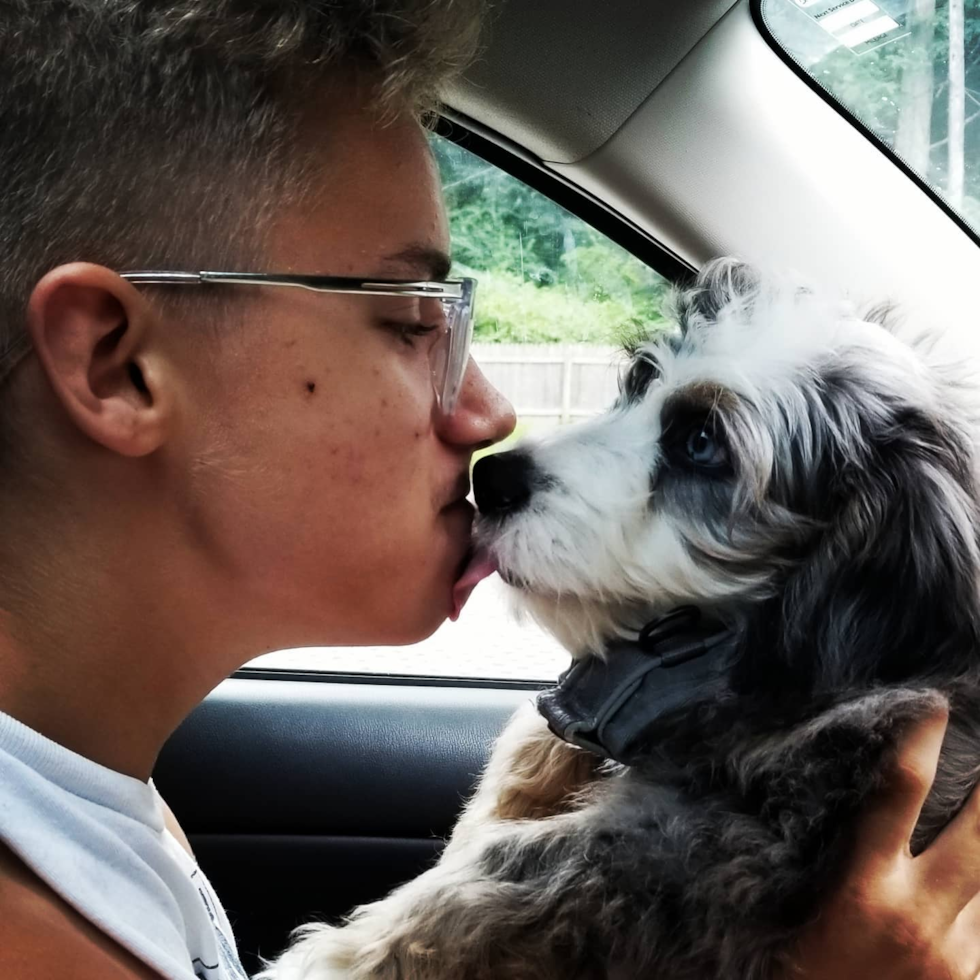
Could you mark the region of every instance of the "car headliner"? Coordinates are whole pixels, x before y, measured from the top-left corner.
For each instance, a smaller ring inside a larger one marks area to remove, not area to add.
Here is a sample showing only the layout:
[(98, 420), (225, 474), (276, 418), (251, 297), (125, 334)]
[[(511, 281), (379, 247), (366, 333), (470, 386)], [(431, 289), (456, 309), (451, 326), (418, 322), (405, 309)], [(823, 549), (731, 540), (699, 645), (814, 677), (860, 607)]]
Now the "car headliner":
[(483, 57), (445, 96), (450, 115), (593, 197), (693, 267), (718, 254), (732, 254), (779, 270), (800, 270), (811, 281), (848, 291), (857, 302), (896, 301), (915, 324), (949, 328), (950, 336), (972, 339), (972, 284), (980, 274), (980, 252), (975, 241), (881, 150), (795, 72), (767, 41), (747, 0), (615, 0), (497, 0)]

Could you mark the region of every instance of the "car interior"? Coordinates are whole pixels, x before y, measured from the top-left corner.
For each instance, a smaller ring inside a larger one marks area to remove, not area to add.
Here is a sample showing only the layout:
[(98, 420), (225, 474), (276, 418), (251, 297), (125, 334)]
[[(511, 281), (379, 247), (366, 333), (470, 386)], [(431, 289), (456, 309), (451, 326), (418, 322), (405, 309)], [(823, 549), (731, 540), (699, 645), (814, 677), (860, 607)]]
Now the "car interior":
[[(892, 300), (905, 318), (942, 331), (954, 344), (969, 345), (980, 254), (968, 214), (947, 202), (929, 175), (915, 172), (816, 80), (771, 32), (776, 16), (811, 17), (812, 0), (498, 0), (493, 4), (485, 48), (471, 70), (446, 93), (438, 133), (553, 200), (671, 281), (679, 282), (715, 255), (735, 255), (762, 266), (793, 270), (862, 301)], [(312, 920), (332, 921), (426, 869), (436, 857), (500, 730), (515, 709), (556, 677), (481, 677), (479, 650), (458, 650), (470, 667), (433, 677), (389, 667), (383, 673), (357, 669), (358, 651), (347, 651), (344, 670), (249, 665), (221, 684), (172, 736), (153, 775), (228, 911), (249, 973), (284, 948), (291, 928)], [(878, 4), (898, 25), (915, 1)], [(501, 625), (501, 634), (484, 637), (488, 649), (512, 641)]]

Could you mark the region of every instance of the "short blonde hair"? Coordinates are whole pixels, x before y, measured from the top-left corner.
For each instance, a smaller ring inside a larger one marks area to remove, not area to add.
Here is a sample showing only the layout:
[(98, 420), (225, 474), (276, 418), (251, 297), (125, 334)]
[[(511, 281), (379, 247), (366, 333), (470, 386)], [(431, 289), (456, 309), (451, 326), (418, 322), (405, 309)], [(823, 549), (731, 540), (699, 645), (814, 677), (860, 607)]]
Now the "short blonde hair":
[(249, 263), (261, 245), (261, 231), (278, 200), (302, 178), (294, 136), (302, 106), (298, 94), (347, 71), (369, 78), (378, 112), (408, 106), (419, 115), (432, 107), (444, 82), (467, 65), (477, 46), (481, 0), (26, 0), (8, 0), (0, 6), (0, 208), (0, 369), (25, 346), (23, 315), (32, 287), (48, 270), (71, 260), (93, 261), (114, 268), (186, 268)]

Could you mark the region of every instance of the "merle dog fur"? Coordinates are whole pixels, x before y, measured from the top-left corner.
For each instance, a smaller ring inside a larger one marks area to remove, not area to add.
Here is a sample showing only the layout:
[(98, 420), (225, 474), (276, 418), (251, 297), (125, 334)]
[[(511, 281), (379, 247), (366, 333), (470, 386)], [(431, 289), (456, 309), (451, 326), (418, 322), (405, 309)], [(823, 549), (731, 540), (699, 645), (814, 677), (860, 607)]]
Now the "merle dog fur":
[[(782, 447), (753, 493), (752, 438), (745, 402), (720, 415), (720, 436), (729, 442), (732, 465), (694, 490), (688, 473), (671, 489), (662, 466), (654, 468), (652, 497), (696, 500), (718, 518), (711, 535), (684, 539), (689, 558), (716, 578), (753, 584), (705, 601), (740, 632), (740, 643), (718, 687), (704, 693), (647, 731), (645, 757), (630, 769), (606, 763), (576, 800), (544, 820), (501, 821), (455, 851), (451, 842), (444, 865), (382, 904), (356, 912), (348, 929), (307, 933), (307, 975), (458, 980), (624, 977), (657, 980), (761, 980), (772, 976), (842, 870), (861, 808), (884, 783), (895, 743), (909, 724), (949, 702), (950, 720), (936, 780), (914, 835), (913, 850), (924, 848), (957, 812), (977, 780), (980, 757), (978, 495), (970, 387), (933, 365), (923, 368), (928, 399), (889, 380), (880, 384), (881, 364), (822, 348), (797, 392), (806, 404), (805, 425), (782, 416)], [(675, 333), (639, 346), (611, 418), (640, 404), (659, 381), (663, 359), (681, 355), (696, 333), (733, 314), (750, 319), (764, 289), (754, 270), (729, 260), (713, 263), (674, 303)], [(332, 972), (327, 947), (354, 928), (345, 969)], [(481, 526), (486, 541), (501, 535), (506, 516)], [(929, 361), (927, 345), (918, 344), (916, 358)]]

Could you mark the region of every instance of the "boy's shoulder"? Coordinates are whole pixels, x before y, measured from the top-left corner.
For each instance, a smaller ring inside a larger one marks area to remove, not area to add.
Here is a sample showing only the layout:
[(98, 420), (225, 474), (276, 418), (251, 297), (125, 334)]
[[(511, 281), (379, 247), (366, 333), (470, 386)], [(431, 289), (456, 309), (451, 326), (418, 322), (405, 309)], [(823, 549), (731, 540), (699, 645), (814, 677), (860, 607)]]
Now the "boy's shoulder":
[(7, 848), (0, 844), (0, 976), (7, 980), (49, 980), (53, 977), (70, 976), (76, 980), (159, 980), (158, 974), (112, 940), (81, 915), (40, 879)]

